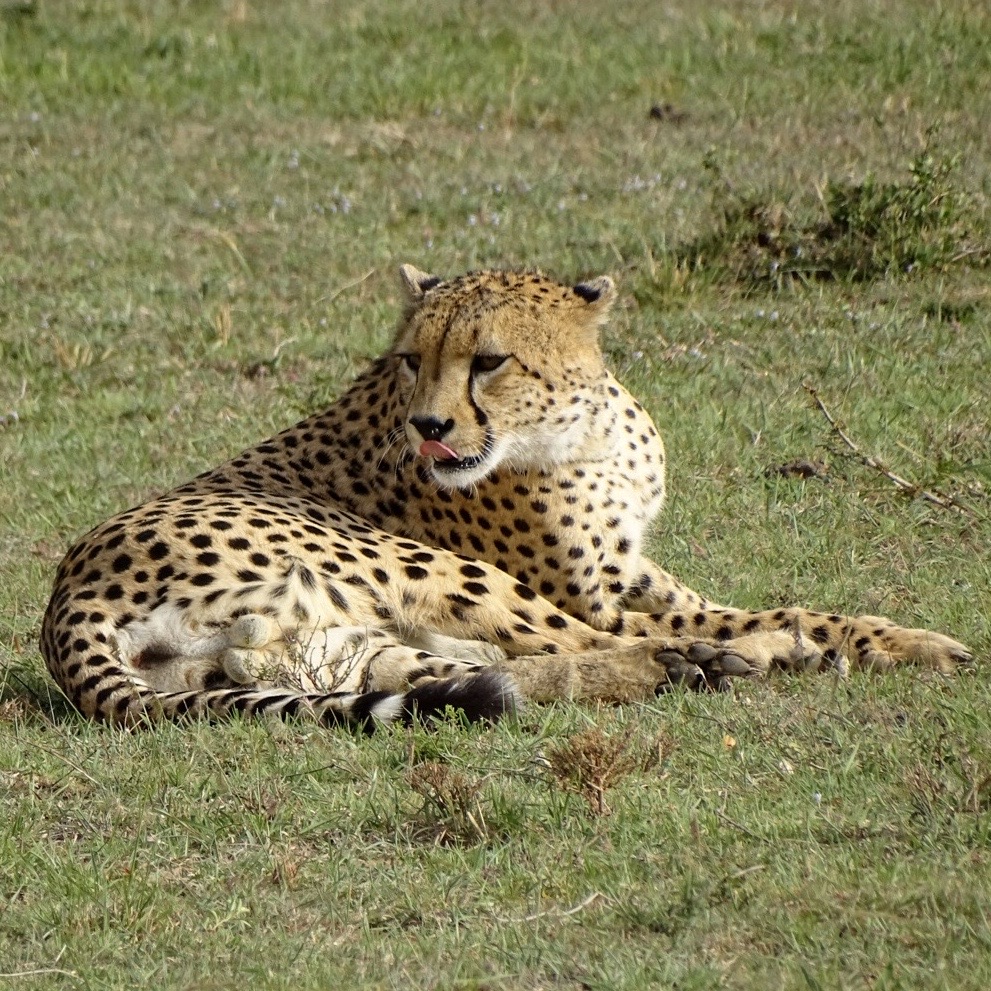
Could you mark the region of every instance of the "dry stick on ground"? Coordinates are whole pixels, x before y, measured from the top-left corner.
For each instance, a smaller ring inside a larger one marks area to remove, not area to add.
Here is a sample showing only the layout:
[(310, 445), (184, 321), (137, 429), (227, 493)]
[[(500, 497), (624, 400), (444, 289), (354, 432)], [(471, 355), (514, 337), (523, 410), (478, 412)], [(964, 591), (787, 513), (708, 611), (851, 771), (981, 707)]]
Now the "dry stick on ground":
[(375, 274), (376, 268), (371, 268), (361, 276), (339, 287), (333, 291), (317, 299), (315, 303), (322, 304), (328, 304), (334, 301), (345, 292), (362, 284)]
[(858, 460), (867, 467), (878, 472), (894, 484), (900, 490), (910, 495), (919, 497), (926, 501), (945, 509), (951, 509), (968, 516), (975, 516), (974, 511), (955, 497), (924, 488), (892, 472), (877, 458), (861, 451), (857, 444), (846, 434), (831, 414), (819, 396), (817, 389), (808, 383), (804, 383), (804, 387), (819, 409), (833, 431)]
[(525, 923), (552, 916), (561, 918), (574, 915), (588, 908), (601, 899), (609, 901), (601, 892), (595, 891), (580, 902), (568, 909), (563, 910), (558, 908), (554, 908), (538, 912), (517, 919), (496, 917), (500, 923)]
[(31, 977), (45, 975), (58, 975), (78, 979), (80, 975), (74, 971), (70, 971), (53, 968), (44, 968), (12, 972), (0, 973), (0, 979), (8, 979), (24, 977)]

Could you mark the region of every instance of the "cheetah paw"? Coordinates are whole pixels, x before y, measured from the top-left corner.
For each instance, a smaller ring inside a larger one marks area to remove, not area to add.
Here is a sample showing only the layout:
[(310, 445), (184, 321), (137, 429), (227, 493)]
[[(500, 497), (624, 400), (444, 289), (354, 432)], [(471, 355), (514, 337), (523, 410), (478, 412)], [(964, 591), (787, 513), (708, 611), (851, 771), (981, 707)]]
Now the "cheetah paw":
[(230, 648), (222, 652), (220, 660), (224, 672), (230, 680), (239, 685), (247, 685), (256, 684), (261, 677), (261, 670), (263, 666), (262, 655), (256, 651)]
[(274, 625), (269, 618), (258, 614), (249, 614), (237, 618), (227, 631), (227, 637), (230, 647), (248, 650), (260, 648), (271, 642), (275, 637)]
[(260, 649), (271, 643), (275, 637), (275, 626), (269, 618), (258, 614), (250, 614), (237, 618), (225, 632), (225, 637), (228, 647), (220, 653), (220, 662), (227, 677), (237, 684), (246, 685), (257, 683), (262, 676), (262, 670), (265, 664), (265, 657)]
[(763, 673), (762, 668), (735, 650), (703, 641), (680, 643), (676, 641), (654, 648), (651, 660), (663, 668), (664, 677), (655, 688), (656, 694), (663, 694), (676, 684), (695, 691), (728, 691), (732, 689), (732, 679), (758, 677)]
[(942, 674), (951, 674), (959, 668), (973, 663), (973, 654), (966, 646), (945, 635), (924, 629), (892, 627), (881, 633), (879, 648), (865, 650), (861, 655), (858, 662), (861, 667), (876, 670), (889, 670), (903, 663), (916, 664), (932, 668)]
[[(821, 650), (797, 628), (790, 630), (763, 631), (715, 643), (701, 640), (692, 646), (697, 655), (706, 658), (730, 658), (730, 665), (739, 666), (740, 662), (748, 665), (750, 676), (762, 676), (775, 669), (802, 673), (819, 671), (825, 659)], [(841, 675), (846, 675), (845, 667), (832, 662)]]

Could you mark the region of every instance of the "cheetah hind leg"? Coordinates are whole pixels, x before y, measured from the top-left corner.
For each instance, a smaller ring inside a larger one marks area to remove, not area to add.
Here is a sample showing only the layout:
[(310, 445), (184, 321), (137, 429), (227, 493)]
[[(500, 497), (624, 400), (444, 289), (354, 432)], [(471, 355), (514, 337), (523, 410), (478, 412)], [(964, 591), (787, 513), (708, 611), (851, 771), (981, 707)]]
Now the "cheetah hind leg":
[(826, 665), (822, 650), (796, 626), (792, 630), (764, 631), (745, 635), (720, 642), (720, 647), (749, 664), (755, 675), (765, 675), (776, 668), (799, 673), (812, 673), (832, 667), (842, 678), (848, 674), (848, 667), (843, 657), (838, 655)]
[(166, 605), (155, 610), (142, 622), (135, 623), (118, 633), (114, 644), (117, 655), (124, 665), (135, 667), (134, 675), (143, 684), (160, 691), (181, 691), (204, 688), (216, 674), (218, 661), (227, 677), (236, 684), (252, 684), (258, 681), (257, 673), (248, 669), (262, 666), (257, 659), (259, 649), (277, 638), (277, 632), (270, 618), (254, 614), (242, 616), (227, 625), (205, 627), (188, 623), (182, 613), (174, 607)]
[(506, 658), (506, 651), (497, 645), (486, 641), (457, 639), (429, 630), (422, 629), (402, 637), (403, 642), (410, 647), (447, 658), (477, 662), (481, 664), (494, 664)]
[(394, 638), (384, 630), (364, 626), (300, 629), (286, 632), (275, 629), (267, 618), (258, 615), (240, 617), (227, 631), (230, 646), (219, 657), (227, 678), (240, 685), (277, 685), (309, 693), (366, 691), (370, 661), (395, 644)]
[(512, 677), (524, 698), (534, 702), (569, 701), (602, 701), (616, 703), (647, 700), (680, 685), (696, 690), (730, 690), (732, 679), (758, 677), (762, 672), (758, 659), (768, 653), (769, 645), (763, 645), (761, 653), (752, 648), (749, 652), (756, 659), (753, 664), (727, 645), (689, 637), (648, 638), (617, 647), (581, 653), (508, 657), (494, 665), (494, 670), (506, 672)]
[(264, 617), (242, 617), (226, 631), (232, 645), (220, 656), (226, 675), (239, 684), (274, 684), (308, 693), (358, 692), (409, 693), (408, 704), (426, 711), (443, 710), (447, 698), (471, 719), (493, 719), (516, 709), (521, 700), (510, 678), (491, 669), (492, 662), (506, 655), (498, 648), (484, 642), (460, 640), (433, 633), (422, 634), (411, 644), (387, 629), (358, 626), (276, 633)]

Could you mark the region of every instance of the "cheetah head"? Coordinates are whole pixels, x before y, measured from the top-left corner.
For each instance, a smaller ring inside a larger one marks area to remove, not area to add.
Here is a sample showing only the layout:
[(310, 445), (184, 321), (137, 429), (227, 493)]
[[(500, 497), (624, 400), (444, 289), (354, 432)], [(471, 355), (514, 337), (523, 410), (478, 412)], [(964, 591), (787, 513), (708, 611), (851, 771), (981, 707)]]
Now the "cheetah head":
[(408, 303), (389, 356), (395, 362), (398, 388), (406, 409), (405, 433), (412, 450), (428, 460), (433, 480), (445, 488), (469, 488), (502, 467), (521, 472), (590, 457), (597, 438), (597, 423), (605, 406), (606, 372), (598, 342), (599, 330), (616, 293), (612, 280), (604, 276), (573, 286), (562, 285), (534, 272), (474, 272), (446, 282), (407, 265), (400, 270)]

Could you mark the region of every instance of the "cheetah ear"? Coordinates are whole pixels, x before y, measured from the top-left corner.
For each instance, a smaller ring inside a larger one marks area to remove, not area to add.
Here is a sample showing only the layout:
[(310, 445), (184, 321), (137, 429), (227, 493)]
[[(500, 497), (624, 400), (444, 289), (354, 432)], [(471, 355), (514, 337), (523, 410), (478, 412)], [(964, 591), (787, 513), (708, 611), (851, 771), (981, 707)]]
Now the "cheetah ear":
[(414, 304), (419, 302), (428, 291), (442, 282), (441, 278), (424, 272), (409, 264), (402, 264), (399, 271), (403, 288), (406, 294), (408, 302)]
[(571, 288), (573, 293), (586, 303), (596, 324), (603, 322), (616, 296), (615, 284), (612, 278), (603, 275), (593, 279), (581, 282)]

